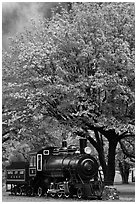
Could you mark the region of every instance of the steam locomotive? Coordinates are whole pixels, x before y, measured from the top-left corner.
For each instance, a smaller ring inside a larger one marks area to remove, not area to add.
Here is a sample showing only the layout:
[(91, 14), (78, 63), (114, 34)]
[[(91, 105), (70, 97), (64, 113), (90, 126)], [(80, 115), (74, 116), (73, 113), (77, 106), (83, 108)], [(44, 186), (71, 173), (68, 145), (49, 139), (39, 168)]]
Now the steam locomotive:
[(101, 198), (103, 189), (101, 178), (99, 171), (99, 166), (95, 158), (91, 154), (91, 148), (87, 146), (87, 140), (84, 138), (80, 138), (80, 143), (79, 147), (72, 145), (67, 147), (67, 142), (64, 140), (62, 143), (62, 147), (50, 147), (52, 146), (42, 148), (40, 151), (34, 151), (29, 153), (30, 158), (29, 162), (13, 162), (8, 166), (6, 168), (6, 191), (10, 192), (14, 195), (20, 195), (24, 194), (30, 196), (42, 196), (42, 195), (61, 198), (62, 197), (68, 198), (71, 197), (75, 197), (79, 199), (84, 198)]

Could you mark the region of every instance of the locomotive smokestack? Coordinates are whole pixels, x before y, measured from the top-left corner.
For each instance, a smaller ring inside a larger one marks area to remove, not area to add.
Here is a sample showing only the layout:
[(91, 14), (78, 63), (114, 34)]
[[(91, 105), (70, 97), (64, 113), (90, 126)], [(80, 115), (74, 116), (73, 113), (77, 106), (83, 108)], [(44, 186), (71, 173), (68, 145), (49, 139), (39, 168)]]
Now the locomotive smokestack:
[(62, 145), (63, 149), (65, 147), (67, 147), (67, 141), (65, 140), (62, 141)]
[(87, 139), (85, 138), (81, 138), (79, 139), (80, 143), (80, 153), (83, 154), (85, 153), (84, 150), (85, 147), (87, 147)]

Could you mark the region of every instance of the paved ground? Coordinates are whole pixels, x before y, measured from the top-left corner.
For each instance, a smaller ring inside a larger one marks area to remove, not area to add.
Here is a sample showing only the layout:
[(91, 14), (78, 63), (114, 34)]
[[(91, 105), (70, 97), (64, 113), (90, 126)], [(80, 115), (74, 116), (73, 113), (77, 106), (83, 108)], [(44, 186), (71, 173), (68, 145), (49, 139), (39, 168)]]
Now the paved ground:
[[(3, 190), (2, 199), (3, 202), (71, 202), (80, 201), (80, 200), (72, 199), (58, 199), (48, 198), (40, 197), (42, 198), (37, 197), (33, 197), (19, 196), (12, 196), (8, 194), (10, 193), (5, 192), (4, 188)], [(114, 186), (116, 187), (119, 193), (119, 200), (114, 200), (113, 202), (131, 202), (135, 202), (135, 184), (129, 184), (125, 185), (121, 184), (115, 184)], [(98, 200), (92, 200), (92, 202), (102, 202), (101, 200), (97, 201)], [(86, 202), (91, 202), (90, 200), (86, 200)], [(83, 202), (85, 200), (81, 200)], [(109, 202), (112, 201), (111, 200), (109, 200)]]
[(135, 202), (135, 183), (131, 183), (129, 184), (124, 184), (126, 185), (120, 184), (116, 184), (114, 185), (117, 189), (119, 193), (120, 200), (118, 201), (125, 201), (129, 202), (130, 201)]

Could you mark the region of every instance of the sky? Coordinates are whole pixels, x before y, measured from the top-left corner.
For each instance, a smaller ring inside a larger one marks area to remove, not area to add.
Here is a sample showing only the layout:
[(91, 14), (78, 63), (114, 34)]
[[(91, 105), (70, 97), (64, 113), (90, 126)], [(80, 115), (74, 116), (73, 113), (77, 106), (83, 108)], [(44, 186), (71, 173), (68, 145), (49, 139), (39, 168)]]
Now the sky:
[[(32, 18), (36, 21), (37, 21), (38, 17), (50, 17), (51, 13), (51, 9), (54, 7), (59, 6), (59, 2), (2, 2), (2, 48), (6, 48), (8, 45), (8, 37), (13, 36), (18, 32), (19, 32), (23, 31), (24, 27), (26, 27), (29, 23), (30, 19)], [(66, 3), (62, 3), (65, 5), (66, 5)]]
[[(54, 7), (59, 6), (59, 2), (58, 1), (52, 2), (53, 1), (45, 2), (46, 1), (40, 2), (35, 2), (37, 1), (31, 2), (26, 1), (20, 2), (10, 2), (3, 1), (2, 4), (2, 48), (7, 48), (8, 46), (8, 37), (13, 36), (17, 33), (15, 32), (19, 32), (23, 31), (24, 27), (25, 27), (29, 24), (29, 20), (32, 18), (36, 20), (34, 21), (37, 21), (38, 17), (50, 17), (51, 13), (51, 9)], [(60, 2), (63, 6), (67, 6), (67, 1), (60, 1)], [(134, 2), (134, 0), (128, 0), (128, 2)], [(113, 2), (115, 1), (107, 0), (104, 2), (109, 1), (109, 2)], [(70, 2), (75, 2), (73, 1), (68, 1)], [(94, 2), (93, 0), (90, 2)], [(120, 3), (121, 0), (119, 0)], [(123, 1), (126, 2), (126, 0)]]

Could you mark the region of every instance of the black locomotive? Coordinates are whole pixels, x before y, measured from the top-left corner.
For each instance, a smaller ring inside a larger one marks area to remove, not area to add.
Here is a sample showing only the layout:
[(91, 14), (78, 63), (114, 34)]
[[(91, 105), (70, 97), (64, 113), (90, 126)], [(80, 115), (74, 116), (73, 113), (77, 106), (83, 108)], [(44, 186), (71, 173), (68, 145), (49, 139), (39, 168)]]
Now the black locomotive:
[(30, 158), (29, 162), (14, 162), (6, 168), (6, 190), (11, 192), (11, 194), (18, 195), (24, 194), (29, 196), (36, 195), (41, 196), (43, 195), (55, 197), (56, 196), (60, 198), (63, 196), (67, 198), (69, 197), (86, 198), (101, 198), (102, 194), (103, 187), (101, 180), (101, 176), (99, 172), (99, 166), (95, 158), (91, 155), (91, 151), (90, 147), (87, 147), (87, 140), (84, 138), (80, 138), (80, 148), (73, 145), (67, 147), (67, 142), (65, 141), (62, 142), (62, 148), (54, 147), (43, 147), (40, 151), (34, 152), (36, 151), (30, 152)]

